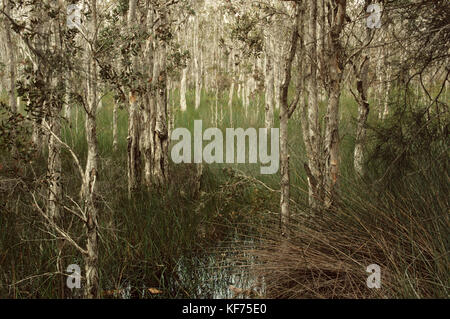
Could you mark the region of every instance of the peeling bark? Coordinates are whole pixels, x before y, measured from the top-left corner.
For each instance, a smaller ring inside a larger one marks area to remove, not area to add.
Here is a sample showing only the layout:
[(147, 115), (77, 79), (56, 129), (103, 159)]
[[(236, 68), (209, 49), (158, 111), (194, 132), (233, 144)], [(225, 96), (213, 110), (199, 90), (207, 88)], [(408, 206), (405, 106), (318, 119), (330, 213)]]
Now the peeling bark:
[(325, 173), (324, 175), (326, 199), (325, 206), (330, 207), (336, 205), (338, 188), (339, 162), (339, 148), (340, 144), (339, 131), (339, 111), (341, 88), (344, 67), (343, 62), (343, 49), (340, 42), (340, 36), (345, 22), (346, 10), (346, 0), (336, 0), (335, 7), (333, 14), (333, 22), (328, 33), (328, 50), (329, 54), (327, 58), (329, 86), (329, 95), (326, 118), (325, 145)]
[(82, 188), (82, 195), (86, 212), (86, 230), (87, 234), (86, 247), (87, 253), (85, 257), (85, 275), (86, 279), (85, 290), (85, 298), (99, 298), (98, 259), (98, 232), (96, 198), (97, 188), (98, 166), (98, 150), (96, 118), (97, 104), (97, 65), (94, 57), (97, 34), (97, 0), (90, 0), (90, 7), (92, 14), (88, 23), (88, 27), (90, 45), (87, 45), (86, 60), (87, 65), (86, 80), (87, 95), (86, 96), (86, 106), (87, 110), (85, 126), (86, 126), (86, 135), (88, 147), (87, 159)]
[(310, 68), (309, 68), (308, 91), (308, 138), (307, 140), (310, 145), (310, 152), (307, 154), (308, 158), (308, 171), (311, 173), (308, 175), (309, 195), (309, 203), (313, 212), (317, 211), (320, 207), (323, 199), (322, 178), (321, 157), (322, 158), (320, 129), (318, 117), (319, 116), (318, 93), (317, 70), (318, 61), (317, 46), (317, 4), (316, 0), (309, 0), (309, 18), (307, 48)]

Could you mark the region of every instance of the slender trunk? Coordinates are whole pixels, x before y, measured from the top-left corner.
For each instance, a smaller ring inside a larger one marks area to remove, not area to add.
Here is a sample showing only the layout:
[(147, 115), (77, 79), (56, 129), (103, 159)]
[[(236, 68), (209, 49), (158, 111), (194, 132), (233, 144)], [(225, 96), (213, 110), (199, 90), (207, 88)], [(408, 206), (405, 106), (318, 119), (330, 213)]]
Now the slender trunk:
[(119, 103), (118, 101), (114, 101), (113, 110), (112, 129), (113, 138), (113, 142), (112, 147), (113, 145), (113, 151), (116, 152), (118, 147), (118, 104)]
[(168, 111), (168, 139), (170, 142), (170, 137), (172, 132), (174, 128), (175, 119), (174, 106), (174, 91), (172, 88), (173, 83), (172, 81), (168, 81), (167, 91)]
[[(140, 182), (140, 148), (139, 150), (140, 133), (139, 100), (140, 96), (132, 87), (129, 93), (129, 113), (128, 126), (127, 147), (128, 167), (127, 171), (128, 179), (128, 198), (131, 198), (133, 193), (138, 189)], [(129, 23), (128, 28), (130, 33), (136, 32), (136, 14), (137, 0), (129, 0), (128, 23)], [(136, 71), (139, 67), (138, 57), (133, 55), (132, 62), (132, 70)]]
[[(16, 113), (17, 111), (17, 107), (15, 94), (16, 88), (15, 81), (16, 83), (16, 52), (13, 41), (11, 31), (11, 25), (10, 21), (6, 18), (4, 18), (4, 23), (6, 43), (7, 56), (9, 61), (9, 77), (10, 81), (9, 90), (9, 100), (10, 108), (11, 112)], [(3, 6), (6, 14), (10, 15), (11, 13), (10, 1), (6, 0), (3, 0)]]
[(238, 80), (237, 97), (240, 98), (241, 98), (242, 91), (243, 75), (241, 72), (239, 72), (240, 69), (238, 68), (239, 75)]
[(137, 190), (140, 182), (140, 148), (139, 150), (140, 131), (137, 96), (137, 93), (131, 91), (129, 95), (129, 106), (130, 104), (128, 127), (127, 145), (128, 165), (127, 173), (128, 177), (128, 197), (131, 198), (133, 193)]
[(199, 20), (197, 19), (194, 32), (194, 57), (195, 79), (195, 109), (199, 109), (201, 100), (202, 80), (202, 64), (201, 49), (201, 45), (199, 41)]
[(359, 74), (357, 74), (357, 87), (359, 95), (358, 104), (358, 115), (356, 136), (354, 154), (354, 166), (355, 170), (359, 175), (364, 176), (364, 151), (366, 136), (366, 124), (369, 113), (370, 108), (367, 93), (368, 89), (367, 84), (368, 67), (369, 61), (364, 59), (363, 65)]
[(243, 82), (243, 86), (242, 90), (243, 94), (242, 95), (243, 103), (244, 107), (245, 117), (248, 118), (249, 97), (249, 89), (250, 91), (249, 83), (249, 79), (246, 77), (244, 77), (245, 81)]
[[(143, 134), (143, 144), (144, 174), (145, 182), (147, 187), (150, 188), (152, 184), (153, 143), (153, 136), (155, 124), (155, 115), (156, 111), (155, 106), (155, 97), (154, 76), (154, 42), (150, 37), (147, 41), (144, 56), (144, 63), (147, 76), (149, 79), (146, 84), (147, 88), (144, 102), (142, 134)], [(147, 25), (153, 21), (153, 9), (149, 7), (147, 10)]]
[(228, 107), (230, 114), (229, 113), (230, 123), (230, 127), (232, 127), (233, 123), (233, 100), (235, 88), (235, 68), (234, 53), (232, 52), (230, 53), (231, 67), (231, 84), (229, 94), (228, 103)]
[(87, 239), (86, 246), (87, 254), (85, 257), (85, 275), (86, 279), (85, 294), (85, 298), (97, 298), (99, 294), (98, 259), (98, 232), (96, 198), (97, 188), (98, 166), (98, 147), (96, 127), (97, 95), (97, 67), (94, 55), (95, 49), (97, 26), (97, 0), (90, 0), (90, 4), (91, 16), (88, 22), (88, 34), (91, 38), (89, 39), (90, 43), (87, 47), (87, 81), (86, 85), (87, 89), (87, 110), (85, 126), (88, 149), (82, 192), (86, 213), (87, 222), (86, 223)]
[[(61, 126), (59, 118), (59, 114), (60, 108), (54, 107), (51, 111), (49, 119), (49, 128), (53, 134), (48, 134), (49, 139), (48, 144), (48, 160), (47, 167), (48, 171), (49, 187), (47, 214), (51, 221), (57, 224), (59, 223), (61, 213), (60, 208), (62, 198), (61, 175), (61, 146), (55, 136), (60, 137), (61, 135)], [(61, 272), (64, 271), (61, 257), (64, 244), (64, 240), (57, 239), (57, 270)], [(65, 282), (65, 276), (60, 276), (60, 283), (61, 297), (64, 298)]]
[(280, 108), (280, 88), (282, 84), (281, 81), (281, 69), (280, 64), (281, 66), (279, 55), (280, 57), (280, 53), (276, 49), (274, 52), (275, 63), (274, 64), (274, 85), (275, 105), (275, 109), (279, 110)]
[(274, 77), (272, 55), (270, 45), (270, 40), (266, 42), (268, 46), (266, 49), (265, 72), (265, 128), (272, 128), (274, 124)]
[[(356, 136), (354, 154), (354, 169), (360, 176), (364, 176), (364, 152), (366, 136), (366, 124), (368, 117), (370, 108), (368, 100), (368, 74), (370, 63), (369, 52), (361, 57), (362, 62), (358, 68), (354, 63), (353, 66), (356, 78), (356, 84), (359, 95), (358, 102), (358, 115)], [(366, 44), (370, 39), (371, 33), (369, 28), (367, 28), (365, 38)], [(369, 5), (367, 0), (365, 8)]]
[(300, 5), (296, 5), (296, 19), (290, 45), (290, 49), (284, 63), (284, 79), (280, 91), (280, 159), (281, 187), (280, 208), (281, 206), (280, 223), (282, 236), (289, 237), (288, 227), (290, 219), (290, 187), (289, 164), (288, 133), (288, 122), (291, 112), (290, 108), (295, 106), (288, 104), (288, 92), (291, 79), (291, 71), (293, 62), (297, 49), (299, 35), (298, 30), (300, 24), (301, 10)]
[(384, 72), (383, 73), (384, 77), (383, 82), (383, 90), (382, 94), (384, 94), (383, 99), (383, 106), (382, 119), (386, 119), (389, 114), (389, 97), (391, 86), (390, 72), (391, 73), (390, 67), (387, 60), (387, 48), (383, 48), (383, 68)]
[(182, 72), (182, 76), (180, 86), (180, 103), (181, 111), (183, 111), (183, 112), (187, 110), (186, 93), (186, 87), (187, 75), (188, 67), (184, 68)]
[[(40, 128), (44, 120), (45, 122), (45, 116), (41, 115), (33, 119), (32, 140), (35, 149), (39, 152), (43, 150), (45, 145), (44, 140), (45, 132)], [(32, 59), (33, 67), (33, 71), (37, 78), (35, 81), (39, 81), (46, 82), (42, 77), (42, 73), (39, 69), (43, 67), (44, 63), (41, 63), (41, 57), (36, 56)], [(40, 4), (36, 7), (32, 14), (31, 19), (39, 20), (43, 12)], [(34, 45), (37, 50), (42, 52), (44, 46), (43, 41), (41, 36), (37, 36), (34, 41)], [(35, 30), (36, 34), (45, 34), (47, 25), (47, 23), (46, 22), (37, 25)], [(28, 105), (30, 109), (34, 106)]]
[[(153, 172), (154, 181), (159, 188), (164, 187), (168, 181), (168, 144), (167, 113), (167, 81), (166, 58), (166, 45), (163, 40), (159, 40), (157, 52), (155, 59), (154, 72), (154, 77), (157, 81), (156, 88), (156, 119), (154, 133)], [(165, 13), (161, 13), (161, 21), (165, 21)]]
[(317, 4), (316, 0), (309, 0), (309, 19), (307, 48), (309, 59), (310, 70), (308, 85), (308, 138), (310, 145), (310, 151), (307, 155), (308, 159), (308, 163), (305, 167), (308, 179), (309, 191), (309, 203), (313, 212), (319, 209), (323, 198), (322, 191), (322, 177), (321, 162), (320, 158), (321, 154), (320, 148), (321, 144), (320, 130), (318, 118), (319, 113), (318, 100), (317, 65), (318, 65), (317, 44)]
[(339, 161), (339, 148), (340, 144), (339, 131), (339, 110), (342, 78), (344, 65), (343, 64), (343, 49), (340, 43), (340, 36), (345, 22), (346, 10), (346, 0), (341, 1), (337, 1), (334, 22), (328, 34), (328, 50), (329, 54), (327, 63), (329, 71), (330, 93), (327, 109), (327, 123), (325, 135), (325, 176), (326, 207), (335, 206), (338, 189)]
[(70, 104), (68, 86), (69, 88), (69, 75), (68, 73), (66, 80), (65, 78), (65, 83), (64, 87), (65, 89), (64, 96), (64, 100), (63, 115), (64, 117), (70, 125), (71, 119), (71, 111)]

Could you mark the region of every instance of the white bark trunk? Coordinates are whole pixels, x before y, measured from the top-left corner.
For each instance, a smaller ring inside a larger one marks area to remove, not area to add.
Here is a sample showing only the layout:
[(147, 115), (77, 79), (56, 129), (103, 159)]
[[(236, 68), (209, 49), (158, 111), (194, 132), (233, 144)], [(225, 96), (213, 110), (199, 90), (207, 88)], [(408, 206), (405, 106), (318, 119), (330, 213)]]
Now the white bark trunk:
[(232, 127), (233, 123), (233, 102), (235, 87), (235, 69), (234, 52), (230, 52), (231, 68), (231, 84), (229, 94), (228, 103), (229, 115), (230, 123), (230, 127)]
[(112, 127), (113, 141), (112, 145), (113, 147), (113, 151), (116, 152), (118, 147), (118, 101), (114, 101), (112, 119)]
[[(368, 75), (370, 63), (370, 57), (368, 52), (361, 56), (361, 63), (359, 67), (353, 64), (356, 78), (356, 84), (359, 95), (358, 102), (358, 115), (356, 136), (354, 154), (354, 169), (360, 176), (364, 176), (364, 153), (366, 138), (366, 123), (368, 118), (370, 107), (368, 100)], [(366, 28), (365, 40), (366, 44), (370, 40), (371, 33), (369, 28)], [(370, 4), (366, 1), (365, 9)]]
[[(6, 43), (6, 47), (9, 67), (9, 100), (10, 108), (11, 112), (16, 113), (17, 111), (17, 106), (15, 94), (16, 87), (15, 83), (16, 79), (16, 52), (12, 37), (11, 23), (7, 18), (3, 17), (4, 19), (4, 27)], [(11, 15), (10, 9), (11, 11), (10, 1), (7, 0), (3, 0), (3, 6), (6, 14)]]
[(180, 107), (183, 112), (187, 110), (186, 93), (186, 86), (188, 67), (184, 68), (182, 72), (182, 76), (180, 86)]
[(268, 47), (266, 49), (265, 73), (265, 128), (272, 128), (274, 124), (274, 78), (273, 65), (271, 49), (270, 44), (270, 39), (267, 43)]
[[(133, 87), (132, 87), (129, 93), (129, 107), (128, 129), (127, 144), (128, 166), (127, 172), (128, 178), (128, 198), (131, 198), (133, 193), (138, 189), (140, 182), (140, 150), (139, 146), (140, 142), (140, 132), (139, 101), (140, 97)], [(128, 23), (128, 28), (130, 33), (136, 32), (137, 24), (136, 18), (137, 0), (129, 0)], [(139, 67), (138, 57), (134, 56), (132, 59), (132, 69), (136, 71)]]
[(342, 1), (337, 3), (336, 11), (333, 23), (330, 28), (330, 32), (328, 32), (328, 49), (331, 54), (328, 58), (328, 63), (330, 87), (329, 89), (330, 93), (327, 110), (327, 125), (325, 135), (325, 189), (326, 199), (325, 204), (327, 208), (335, 205), (337, 200), (339, 167), (339, 148), (340, 144), (339, 131), (339, 110), (342, 78), (344, 66), (342, 61), (343, 50), (340, 41), (340, 36), (345, 22), (346, 10), (346, 1)]
[[(166, 45), (164, 41), (160, 40), (158, 43), (155, 57), (154, 74), (154, 78), (157, 82), (156, 87), (156, 119), (154, 132), (153, 175), (154, 181), (159, 188), (165, 187), (167, 185), (169, 176), (168, 167), (168, 143), (169, 145), (167, 122), (167, 84), (166, 55)], [(160, 12), (161, 23), (167, 23), (165, 13)]]
[(199, 20), (197, 19), (194, 31), (194, 58), (195, 80), (195, 109), (199, 109), (201, 101), (202, 81), (202, 52), (201, 45), (199, 39)]
[(317, 44), (317, 4), (316, 0), (309, 0), (309, 19), (307, 49), (309, 58), (310, 70), (308, 85), (308, 139), (310, 146), (310, 153), (307, 154), (308, 160), (308, 167), (305, 167), (308, 176), (309, 192), (309, 202), (313, 212), (319, 208), (322, 200), (322, 181), (321, 162), (320, 157), (322, 156), (320, 148), (321, 144), (320, 130), (318, 118), (319, 113), (318, 100), (317, 65), (318, 65)]
[[(156, 83), (156, 79), (154, 77), (154, 43), (152, 37), (147, 40), (144, 56), (144, 63), (147, 76), (149, 80), (146, 85), (147, 88), (144, 103), (142, 134), (143, 136), (143, 145), (144, 175), (146, 186), (150, 189), (152, 182), (152, 170), (154, 142), (153, 135), (154, 137), (155, 118), (156, 109), (155, 104), (155, 94), (154, 83)], [(153, 20), (153, 9), (149, 7), (147, 10), (147, 28), (149, 28)]]
[(86, 211), (87, 223), (86, 222), (87, 239), (86, 246), (87, 254), (85, 257), (85, 275), (86, 279), (85, 290), (85, 298), (97, 298), (99, 294), (98, 261), (98, 232), (96, 199), (98, 170), (98, 146), (96, 128), (97, 94), (97, 67), (94, 55), (96, 50), (95, 46), (97, 35), (97, 0), (90, 0), (90, 4), (91, 16), (88, 22), (88, 33), (90, 45), (86, 45), (87, 70), (86, 75), (87, 101), (86, 128), (86, 135), (88, 147), (87, 159), (82, 188), (82, 194)]

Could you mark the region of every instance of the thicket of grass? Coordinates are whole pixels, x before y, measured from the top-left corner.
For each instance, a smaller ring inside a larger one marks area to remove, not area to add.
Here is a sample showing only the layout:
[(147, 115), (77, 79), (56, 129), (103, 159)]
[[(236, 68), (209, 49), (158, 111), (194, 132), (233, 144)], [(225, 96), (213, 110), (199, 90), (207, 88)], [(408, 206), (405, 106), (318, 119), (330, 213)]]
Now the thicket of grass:
[[(292, 211), (291, 237), (287, 240), (279, 237), (279, 233), (271, 227), (261, 227), (258, 246), (244, 249), (246, 255), (251, 255), (259, 261), (248, 269), (252, 275), (264, 279), (266, 296), (272, 298), (448, 298), (450, 285), (449, 237), (449, 176), (448, 172), (449, 148), (448, 131), (449, 117), (447, 112), (439, 114), (432, 112), (427, 116), (425, 106), (398, 103), (405, 100), (401, 97), (391, 101), (392, 114), (381, 124), (374, 119), (370, 120), (367, 166), (367, 175), (364, 179), (356, 178), (351, 168), (352, 141), (342, 142), (343, 164), (339, 203), (335, 208), (318, 212), (312, 217), (307, 207), (295, 206)], [(378, 264), (381, 268), (381, 289), (370, 289), (365, 285), (368, 274), (365, 268), (371, 264)], [(301, 183), (293, 186), (307, 189)]]
[[(205, 283), (206, 278), (223, 281), (225, 287), (229, 279), (225, 275), (209, 277), (197, 269), (201, 259), (220, 244), (226, 254), (244, 252), (245, 260), (234, 257), (226, 264), (219, 264), (210, 272), (221, 273), (229, 264), (248, 266), (249, 274), (263, 279), (265, 286), (264, 296), (278, 298), (334, 297), (448, 297), (449, 278), (448, 247), (448, 142), (444, 133), (435, 130), (436, 120), (427, 126), (429, 134), (414, 134), (419, 125), (415, 116), (393, 115), (382, 127), (373, 112), (369, 118), (370, 130), (368, 173), (364, 181), (355, 177), (352, 158), (357, 107), (350, 95), (344, 94), (342, 98), (341, 139), (341, 198), (338, 208), (309, 217), (307, 203), (307, 185), (303, 167), (306, 157), (302, 140), (300, 122), (296, 114), (289, 124), (289, 146), (291, 159), (292, 237), (282, 245), (278, 237), (279, 175), (259, 175), (259, 164), (205, 165), (199, 194), (194, 193), (195, 167), (189, 164), (170, 164), (172, 184), (162, 193), (142, 188), (130, 201), (127, 194), (126, 157), (127, 111), (119, 110), (119, 144), (117, 153), (112, 150), (112, 98), (107, 96), (98, 115), (98, 127), (100, 158), (99, 195), (100, 255), (100, 279), (104, 297), (123, 297), (122, 293), (138, 298), (173, 297), (209, 297), (221, 284)], [(42, 219), (31, 206), (30, 190), (45, 197), (45, 152), (30, 163), (12, 159), (7, 150), (1, 149), (0, 156), (2, 165), (0, 187), (0, 297), (62, 297), (56, 262), (56, 241), (47, 231)], [(175, 127), (193, 128), (194, 119), (203, 119), (203, 128), (215, 126), (215, 95), (203, 93), (200, 110), (193, 110), (194, 94), (188, 91), (188, 112), (178, 111), (178, 91), (173, 96)], [(263, 98), (259, 97), (248, 109), (248, 118), (239, 99), (235, 98), (233, 105), (233, 127), (264, 127)], [(73, 111), (72, 122), (63, 129), (63, 138), (84, 162), (87, 148), (85, 139), (83, 113)], [(80, 183), (71, 156), (64, 150), (62, 185), (66, 195), (77, 201)], [(382, 290), (369, 290), (366, 286), (366, 265), (378, 263), (382, 269)], [(219, 128), (231, 127), (227, 93), (219, 96)], [(62, 223), (82, 243), (83, 228), (66, 212)], [(83, 263), (78, 253), (66, 244), (63, 251), (62, 264)], [(162, 294), (150, 294), (148, 287), (161, 289)], [(246, 240), (241, 244), (235, 240), (236, 236)], [(67, 196), (63, 203), (73, 205)], [(78, 296), (65, 290), (65, 296)], [(278, 111), (274, 116), (278, 127)], [(38, 200), (45, 207), (43, 197)]]
[[(253, 195), (249, 185), (235, 182), (233, 172), (219, 165), (204, 166), (201, 193), (195, 194), (195, 165), (170, 165), (172, 183), (161, 193), (144, 187), (129, 200), (127, 192), (126, 151), (127, 110), (119, 109), (118, 122), (118, 151), (114, 152), (112, 146), (112, 101), (109, 95), (104, 101), (105, 107), (98, 111), (98, 134), (100, 162), (98, 205), (99, 211), (100, 245), (99, 268), (103, 297), (120, 297), (124, 295), (143, 298), (164, 297), (195, 297), (198, 293), (197, 284), (201, 279), (186, 275), (191, 269), (184, 269), (185, 276), (180, 280), (179, 268), (190, 264), (180, 265), (182, 259), (199, 259), (206, 254), (207, 249), (226, 237), (232, 226), (242, 222), (244, 212), (254, 210), (257, 205), (263, 205), (263, 200)], [(42, 218), (33, 207), (30, 192), (35, 193), (42, 208), (46, 207), (46, 153), (33, 152), (32, 160), (20, 156), (15, 160), (5, 147), (0, 153), (2, 163), (0, 193), (1, 202), (0, 227), (0, 296), (16, 298), (33, 297), (47, 298), (79, 296), (79, 292), (72, 293), (60, 287), (62, 269), (57, 269), (57, 249), (55, 237), (49, 233)], [(65, 123), (62, 132), (63, 140), (73, 149), (84, 166), (87, 151), (83, 112), (73, 110), (71, 123)], [(61, 182), (65, 196), (63, 204), (72, 208), (79, 199), (78, 195), (81, 182), (78, 177), (77, 169), (69, 153), (63, 148), (63, 168)], [(176, 126), (193, 126), (193, 119), (204, 119), (205, 127), (212, 124), (209, 119), (211, 97), (205, 94), (200, 109), (176, 115), (177, 121)], [(82, 226), (65, 210), (61, 223), (80, 243), (84, 243)], [(83, 267), (83, 261), (78, 252), (67, 244), (63, 248), (62, 265), (77, 264)], [(151, 295), (147, 288), (157, 288), (163, 293)], [(193, 96), (190, 92), (187, 100), (193, 104)]]

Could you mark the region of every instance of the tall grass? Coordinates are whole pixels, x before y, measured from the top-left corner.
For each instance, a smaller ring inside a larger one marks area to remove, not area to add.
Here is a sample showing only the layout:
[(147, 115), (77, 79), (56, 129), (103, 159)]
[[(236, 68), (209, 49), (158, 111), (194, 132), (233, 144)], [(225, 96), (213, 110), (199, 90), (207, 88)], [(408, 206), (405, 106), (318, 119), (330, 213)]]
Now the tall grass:
[[(312, 217), (308, 212), (308, 207), (294, 206), (292, 223), (290, 227), (292, 236), (288, 239), (280, 238), (277, 230), (269, 226), (260, 228), (259, 244), (255, 247), (247, 247), (244, 251), (259, 261), (249, 269), (253, 276), (264, 278), (266, 285), (266, 296), (273, 298), (448, 298), (450, 285), (449, 240), (450, 236), (449, 205), (448, 144), (448, 117), (438, 120), (436, 116), (424, 117), (423, 108), (407, 109), (394, 106), (393, 115), (382, 124), (371, 123), (367, 177), (363, 179), (355, 178), (351, 168), (351, 141), (342, 144), (344, 168), (342, 172), (339, 205), (330, 210), (324, 210)], [(381, 289), (368, 289), (366, 267), (377, 263), (381, 268)]]
[[(250, 277), (263, 278), (264, 296), (274, 298), (294, 298), (447, 297), (449, 284), (448, 241), (448, 178), (445, 153), (446, 140), (433, 134), (421, 134), (415, 143), (411, 135), (399, 134), (409, 126), (412, 133), (414, 117), (388, 120), (382, 128), (374, 115), (368, 121), (373, 128), (369, 148), (372, 154), (367, 179), (361, 180), (354, 177), (352, 157), (354, 142), (356, 104), (347, 93), (342, 97), (341, 142), (341, 199), (338, 207), (311, 218), (308, 214), (306, 178), (302, 167), (306, 159), (298, 116), (294, 115), (289, 124), (289, 143), (291, 174), (292, 237), (288, 241), (279, 239), (279, 175), (260, 175), (259, 164), (222, 164), (204, 165), (200, 194), (195, 192), (195, 167), (190, 164), (170, 164), (171, 183), (163, 194), (144, 187), (130, 200), (127, 195), (126, 148), (128, 111), (121, 109), (118, 114), (119, 142), (117, 153), (112, 150), (112, 98), (108, 94), (104, 99), (104, 107), (98, 111), (98, 127), (100, 158), (99, 188), (100, 278), (104, 298), (200, 297), (223, 296), (231, 296), (225, 291), (234, 275), (247, 268)], [(33, 208), (29, 193), (30, 188), (42, 197), (40, 203), (45, 207), (46, 154), (40, 154), (32, 163), (18, 162), (2, 149), (0, 155), (3, 168), (0, 172), (0, 297), (43, 297), (47, 298), (74, 297), (78, 295), (59, 288), (60, 274), (56, 267), (56, 241)], [(228, 108), (228, 95), (219, 93), (219, 128), (238, 127), (264, 127), (262, 96), (252, 101), (246, 117), (244, 108), (236, 95), (233, 101), (233, 119)], [(215, 126), (215, 95), (203, 92), (200, 109), (194, 110), (194, 91), (187, 93), (188, 111), (178, 111), (179, 92), (175, 91), (169, 104), (174, 105), (175, 127), (185, 127), (192, 131), (195, 119), (203, 119), (203, 129)], [(83, 113), (72, 110), (72, 120), (63, 127), (63, 139), (72, 147), (83, 163), (87, 152)], [(61, 181), (65, 196), (64, 205), (73, 205), (69, 197), (77, 202), (80, 183), (75, 165), (67, 152), (63, 151), (63, 175)], [(382, 289), (371, 290), (366, 287), (366, 267), (373, 263), (380, 264), (382, 273)], [(62, 223), (79, 242), (84, 242), (82, 226), (76, 223), (70, 214), (65, 214)], [(66, 244), (61, 257), (64, 265), (84, 263), (78, 253)], [(411, 145), (392, 168), (392, 160), (405, 145)], [(388, 169), (397, 174), (395, 178), (380, 178)], [(158, 288), (162, 293), (152, 294), (147, 288)], [(275, 126), (278, 127), (278, 110), (275, 111)], [(422, 153), (427, 144), (435, 146)], [(430, 165), (424, 164), (428, 157)], [(392, 127), (396, 123), (402, 127)]]
[[(201, 282), (200, 278), (185, 274), (194, 273), (193, 264), (184, 270), (185, 276), (181, 280), (179, 272), (181, 259), (202, 258), (207, 249), (226, 237), (231, 228), (252, 204), (247, 195), (250, 191), (246, 186), (234, 184), (231, 174), (220, 165), (204, 166), (201, 194), (193, 193), (196, 178), (195, 167), (191, 165), (171, 165), (170, 169), (172, 182), (163, 194), (144, 187), (129, 200), (127, 196), (126, 147), (127, 123), (127, 111), (120, 108), (118, 116), (118, 152), (112, 150), (112, 98), (107, 95), (104, 99), (104, 107), (98, 111), (99, 170), (98, 193), (100, 252), (99, 258), (100, 282), (104, 297), (128, 297), (143, 298), (166, 297), (189, 297), (198, 296), (198, 290), (194, 283)], [(16, 160), (3, 148), (1, 152), (0, 204), (0, 297), (25, 298), (35, 297), (44, 298), (77, 297), (81, 292), (71, 292), (60, 287), (60, 275), (66, 269), (57, 269), (56, 257), (57, 245), (55, 236), (47, 231), (44, 221), (34, 209), (30, 196), (30, 190), (37, 195), (39, 204), (45, 209), (46, 203), (46, 152), (36, 152), (34, 161)], [(65, 123), (62, 132), (63, 140), (74, 150), (84, 166), (87, 150), (83, 112), (73, 109), (70, 123)], [(62, 149), (63, 168), (61, 180), (64, 194), (63, 206), (72, 207), (79, 199), (80, 182), (76, 167), (69, 153)], [(200, 109), (176, 114), (177, 126), (192, 126), (194, 119), (203, 118), (205, 126), (212, 126), (210, 109), (211, 96), (204, 94)], [(65, 210), (60, 224), (81, 244), (85, 242), (83, 227)], [(83, 259), (70, 245), (65, 244), (61, 258), (63, 265), (78, 264), (83, 268)], [(158, 288), (162, 293), (152, 294), (147, 288)], [(194, 100), (191, 92), (188, 101)], [(17, 165), (21, 168), (19, 172), (14, 169)]]

